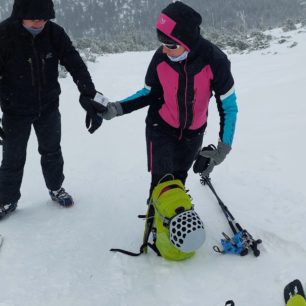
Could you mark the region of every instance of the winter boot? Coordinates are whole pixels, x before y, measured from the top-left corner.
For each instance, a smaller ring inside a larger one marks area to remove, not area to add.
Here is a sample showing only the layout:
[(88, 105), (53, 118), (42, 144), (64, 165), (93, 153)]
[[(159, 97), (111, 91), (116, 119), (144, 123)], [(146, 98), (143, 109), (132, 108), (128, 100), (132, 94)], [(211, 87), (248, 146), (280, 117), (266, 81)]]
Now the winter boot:
[(2, 219), (9, 214), (16, 210), (17, 206), (17, 202), (13, 203), (5, 204), (0, 204), (0, 220)]
[(72, 206), (74, 203), (73, 199), (72, 199), (71, 195), (70, 195), (66, 192), (64, 188), (61, 187), (59, 190), (55, 191), (48, 190), (52, 200), (58, 202), (61, 206), (68, 207)]

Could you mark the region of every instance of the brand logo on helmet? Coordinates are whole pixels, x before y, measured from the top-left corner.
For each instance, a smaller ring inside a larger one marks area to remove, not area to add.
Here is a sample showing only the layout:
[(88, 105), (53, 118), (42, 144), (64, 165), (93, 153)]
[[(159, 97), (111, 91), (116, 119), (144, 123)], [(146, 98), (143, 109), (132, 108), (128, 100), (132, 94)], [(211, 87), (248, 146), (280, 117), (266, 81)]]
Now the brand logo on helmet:
[(166, 19), (165, 18), (161, 18), (160, 21), (161, 24), (165, 24), (166, 23)]

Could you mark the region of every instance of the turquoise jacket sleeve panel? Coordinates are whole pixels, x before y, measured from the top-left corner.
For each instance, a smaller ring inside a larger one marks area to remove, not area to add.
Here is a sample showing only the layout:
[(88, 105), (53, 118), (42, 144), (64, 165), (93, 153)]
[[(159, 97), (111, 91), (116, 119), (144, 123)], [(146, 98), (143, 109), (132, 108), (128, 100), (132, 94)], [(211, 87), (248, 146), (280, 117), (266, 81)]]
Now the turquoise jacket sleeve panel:
[(222, 117), (220, 133), (220, 138), (223, 143), (230, 145), (232, 145), (233, 140), (235, 132), (236, 120), (237, 118), (238, 108), (236, 100), (237, 100), (235, 90), (233, 86), (227, 93), (221, 96), (220, 95), (221, 105)]
[(117, 102), (124, 103), (137, 99), (137, 98), (149, 95), (151, 91), (151, 88), (149, 86), (145, 86), (145, 87), (138, 91), (132, 95), (126, 98), (119, 101)]

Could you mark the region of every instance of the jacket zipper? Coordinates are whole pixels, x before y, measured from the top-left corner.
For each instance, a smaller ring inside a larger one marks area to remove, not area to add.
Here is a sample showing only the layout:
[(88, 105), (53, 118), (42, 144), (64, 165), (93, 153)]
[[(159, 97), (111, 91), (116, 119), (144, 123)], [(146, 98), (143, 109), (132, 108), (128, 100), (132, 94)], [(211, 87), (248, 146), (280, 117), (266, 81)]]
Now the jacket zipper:
[(45, 68), (45, 60), (46, 59), (42, 58), (42, 75), (43, 85), (45, 86), (46, 85), (46, 81)]
[(37, 53), (37, 51), (35, 47), (34, 41), (34, 37), (32, 41), (32, 46), (35, 59), (35, 60), (37, 64), (37, 68), (38, 82), (38, 93), (39, 109), (39, 117), (41, 113), (41, 84), (39, 74), (40, 76), (39, 69), (40, 71), (39, 66), (39, 57)]
[(192, 103), (192, 119), (191, 126), (194, 122), (195, 116), (195, 105), (197, 97), (197, 89), (194, 89), (194, 97)]
[(34, 70), (32, 58), (30, 58), (29, 57), (28, 62), (30, 65), (31, 73), (32, 85), (34, 88), (35, 84), (35, 81)]
[(184, 99), (185, 111), (185, 121), (183, 127), (181, 127), (181, 131), (180, 133), (179, 140), (181, 140), (182, 139), (183, 131), (186, 127), (187, 123), (187, 112), (188, 114), (187, 107), (187, 98), (188, 82), (187, 67), (187, 58), (184, 64), (185, 83), (185, 95)]

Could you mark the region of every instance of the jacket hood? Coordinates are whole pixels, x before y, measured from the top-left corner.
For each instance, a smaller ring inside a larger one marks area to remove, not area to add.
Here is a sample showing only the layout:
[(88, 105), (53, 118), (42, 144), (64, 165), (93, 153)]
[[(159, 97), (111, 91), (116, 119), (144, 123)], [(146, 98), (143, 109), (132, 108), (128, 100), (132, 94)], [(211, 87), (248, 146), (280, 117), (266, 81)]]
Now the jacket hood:
[[(156, 26), (158, 37), (161, 42), (165, 42), (165, 36), (176, 42), (182, 46), (189, 51), (195, 46), (200, 37), (200, 26), (202, 22), (202, 16), (192, 8), (180, 1), (175, 2), (170, 4), (164, 9), (162, 11), (157, 21)], [(165, 35), (161, 35), (162, 32)]]
[(16, 19), (20, 19), (20, 20), (24, 19), (33, 20), (40, 20), (42, 19), (47, 20), (54, 19), (55, 17), (54, 5), (52, 0), (15, 0), (14, 3), (11, 18)]

